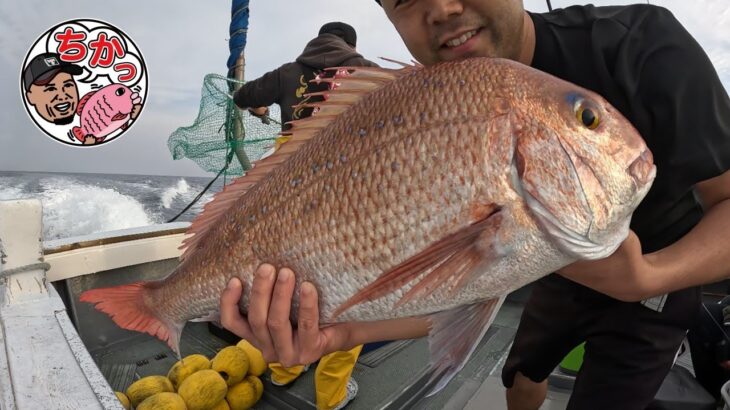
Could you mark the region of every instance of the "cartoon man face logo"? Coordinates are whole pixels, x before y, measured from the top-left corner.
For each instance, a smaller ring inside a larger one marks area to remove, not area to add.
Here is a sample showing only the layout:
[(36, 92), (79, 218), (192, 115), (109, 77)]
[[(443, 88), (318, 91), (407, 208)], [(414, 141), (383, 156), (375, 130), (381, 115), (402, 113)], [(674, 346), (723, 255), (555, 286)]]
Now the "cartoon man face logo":
[(30, 46), (20, 70), (20, 92), (24, 107), (32, 122), (45, 134), (57, 142), (72, 146), (91, 146), (103, 144), (117, 139), (128, 131), (138, 119), (145, 103), (148, 85), (146, 65), (139, 49), (128, 35), (107, 22), (91, 19), (75, 19), (62, 22), (48, 29)]
[(79, 93), (73, 76), (81, 74), (83, 70), (80, 66), (62, 61), (57, 53), (44, 53), (35, 57), (26, 68), (24, 72), (24, 86), (26, 91), (25, 96), (29, 104), (33, 106), (40, 117), (48, 122), (60, 125), (70, 124), (74, 119), (79, 100)]

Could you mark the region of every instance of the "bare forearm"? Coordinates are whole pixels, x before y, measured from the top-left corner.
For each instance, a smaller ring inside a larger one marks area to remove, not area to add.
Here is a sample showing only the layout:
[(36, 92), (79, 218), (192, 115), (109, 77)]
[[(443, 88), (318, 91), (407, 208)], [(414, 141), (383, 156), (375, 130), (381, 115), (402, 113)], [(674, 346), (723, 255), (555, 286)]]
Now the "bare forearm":
[(698, 225), (680, 240), (672, 245), (659, 251), (646, 255), (647, 260), (656, 268), (651, 293), (660, 294), (702, 284), (715, 282), (730, 277), (730, 200), (725, 200), (716, 204), (707, 212)]
[(349, 331), (348, 344), (352, 346), (381, 341), (408, 339), (419, 338), (427, 335), (429, 330), (429, 323), (427, 319), (423, 317), (414, 317), (410, 318), (396, 319), (373, 322), (349, 322)]

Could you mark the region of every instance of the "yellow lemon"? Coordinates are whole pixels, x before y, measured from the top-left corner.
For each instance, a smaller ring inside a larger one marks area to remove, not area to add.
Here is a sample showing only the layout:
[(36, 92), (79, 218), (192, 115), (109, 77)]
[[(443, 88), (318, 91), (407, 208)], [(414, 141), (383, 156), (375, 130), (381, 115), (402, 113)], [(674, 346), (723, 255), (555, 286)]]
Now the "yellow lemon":
[(257, 376), (261, 376), (267, 369), (268, 365), (265, 361), (261, 351), (257, 349), (246, 340), (242, 339), (236, 346), (240, 348), (245, 351), (249, 359), (249, 368), (248, 373)]
[(249, 382), (253, 384), (255, 389), (256, 395), (256, 401), (260, 400), (263, 394), (264, 388), (264, 386), (262, 382), (259, 377), (252, 375), (248, 375), (244, 380)]
[(156, 375), (152, 376), (149, 376), (139, 379), (127, 388), (126, 394), (130, 401), (133, 407), (137, 407), (143, 400), (155, 394), (165, 392), (174, 392), (174, 389), (170, 380), (163, 376)]
[(249, 366), (249, 360), (245, 351), (237, 346), (228, 346), (217, 353), (215, 357), (211, 361), (211, 369), (217, 371), (223, 378), (229, 387), (242, 381), (248, 372)]
[(178, 394), (182, 397), (187, 406), (188, 410), (209, 410), (213, 408), (217, 405), (224, 399), (227, 391), (227, 386), (225, 381), (218, 372), (208, 369), (196, 372), (185, 379), (181, 384), (178, 390)]
[(182, 397), (175, 393), (167, 392), (163, 392), (150, 396), (139, 404), (134, 410), (186, 410), (186, 406)]
[(120, 401), (125, 410), (130, 410), (131, 405), (130, 402), (129, 398), (125, 394), (121, 392), (115, 391), (115, 394)]
[(217, 405), (210, 410), (231, 410), (231, 409), (227, 401), (224, 399)]
[(167, 375), (176, 390), (177, 390), (184, 379), (198, 371), (210, 368), (210, 362), (207, 357), (201, 354), (193, 354), (185, 357), (181, 360), (177, 362), (172, 366)]
[(243, 381), (233, 386), (229, 387), (228, 392), (226, 395), (226, 399), (231, 409), (232, 410), (247, 410), (254, 406), (258, 399), (257, 387), (251, 379), (248, 378)]

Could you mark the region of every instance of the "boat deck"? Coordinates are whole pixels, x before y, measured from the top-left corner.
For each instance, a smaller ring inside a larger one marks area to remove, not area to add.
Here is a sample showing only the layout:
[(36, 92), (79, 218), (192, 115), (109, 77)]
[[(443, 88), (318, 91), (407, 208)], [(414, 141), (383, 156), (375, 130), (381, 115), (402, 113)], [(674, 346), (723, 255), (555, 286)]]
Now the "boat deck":
[[(522, 309), (521, 297), (518, 293), (504, 303), (492, 326), (469, 362), (441, 393), (431, 398), (424, 397), (429, 389), (427, 370), (428, 348), (426, 339), (391, 342), (362, 354), (353, 372), (353, 376), (359, 383), (359, 394), (347, 409), (396, 409), (407, 408), (430, 409), (505, 409), (504, 392), (499, 376), (502, 364), (513, 339)], [(167, 346), (148, 336), (139, 334), (122, 342), (90, 350), (91, 355), (114, 390), (123, 391), (135, 380), (148, 375), (163, 374), (177, 361)], [(279, 387), (272, 385), (266, 374), (262, 379), (265, 385), (264, 396), (254, 409), (263, 410), (295, 409), (299, 410), (314, 409), (314, 372), (312, 368), (289, 386)], [(237, 341), (231, 335), (202, 323), (189, 323), (185, 328), (181, 345), (183, 355), (201, 353), (211, 357), (223, 347)], [(551, 387), (548, 399), (542, 409), (564, 409), (567, 403), (568, 391)]]
[[(508, 297), (487, 334), (464, 369), (436, 396), (424, 398), (430, 387), (426, 370), (428, 355), (427, 339), (423, 339), (392, 342), (363, 353), (356, 364), (353, 374), (359, 385), (359, 394), (347, 408), (351, 410), (396, 409), (454, 410), (507, 410), (504, 392), (500, 377), (501, 369), (514, 337), (528, 292), (530, 287), (517, 291)], [(177, 359), (166, 345), (146, 335), (135, 334), (132, 338), (116, 344), (89, 351), (114, 390), (125, 391), (129, 384), (141, 377), (158, 374), (164, 375)], [(263, 399), (253, 408), (260, 410), (303, 410), (314, 409), (314, 367), (288, 386), (280, 387), (272, 385), (266, 373), (262, 378), (265, 386)], [(204, 323), (189, 323), (185, 328), (181, 345), (183, 355), (201, 353), (211, 357), (224, 346), (237, 342), (238, 338), (229, 333)], [(566, 408), (573, 380), (556, 369), (549, 380), (548, 396), (541, 410), (557, 410)], [(692, 371), (691, 357), (689, 352), (678, 357), (677, 364)]]
[[(105, 315), (78, 299), (84, 290), (163, 278), (176, 267), (183, 227), (169, 224), (157, 227), (108, 233), (99, 238), (77, 237), (40, 247), (40, 203), (36, 201), (0, 201), (0, 217), (3, 212), (13, 217), (0, 218), (0, 234), (4, 247), (0, 260), (0, 272), (8, 277), (0, 286), (0, 318), (5, 356), (0, 355), (0, 407), (21, 410), (53, 406), (58, 399), (56, 384), (63, 383), (64, 398), (88, 408), (120, 409), (112, 390), (125, 391), (132, 382), (147, 375), (165, 375), (177, 359), (167, 345), (148, 335), (120, 329)], [(428, 348), (426, 339), (391, 342), (376, 347), (368, 346), (357, 362), (353, 375), (359, 385), (359, 394), (347, 409), (506, 409), (500, 371), (514, 337), (529, 290), (528, 286), (509, 295), (484, 338), (462, 371), (438, 394), (429, 398), (424, 397), (431, 387), (427, 370)], [(310, 370), (288, 387), (275, 387), (264, 374), (265, 393), (255, 409), (314, 409), (314, 371)], [(206, 323), (189, 323), (184, 330), (181, 345), (182, 355), (201, 353), (211, 357), (223, 347), (238, 342), (238, 337)], [(561, 409), (566, 407), (573, 380), (557, 371), (550, 376), (548, 399), (541, 409)], [(657, 398), (680, 408), (705, 409), (709, 407), (688, 407), (691, 395), (683, 394), (693, 383), (675, 378), (674, 387), (660, 388)], [(679, 364), (691, 370), (690, 354), (679, 358)], [(46, 273), (37, 266), (44, 256), (52, 268)], [(36, 353), (34, 347), (39, 343), (52, 360)], [(726, 285), (713, 294), (726, 294)], [(80, 408), (77, 404), (64, 407)]]
[[(501, 367), (513, 340), (523, 308), (532, 287), (528, 286), (509, 295), (496, 317), (495, 321), (463, 370), (438, 394), (429, 398), (424, 398), (430, 388), (427, 370), (428, 348), (426, 339), (392, 342), (362, 354), (352, 374), (359, 384), (359, 394), (347, 409), (358, 410), (418, 408), (423, 409), (477, 409), (500, 410), (506, 409), (503, 389), (500, 378)], [(140, 377), (156, 374), (165, 375), (176, 359), (170, 349), (163, 343), (147, 335), (120, 329), (104, 314), (97, 311), (88, 304), (78, 302), (78, 294), (87, 289), (110, 286), (141, 280), (157, 279), (173, 269), (177, 263), (177, 259), (164, 259), (67, 279), (61, 287), (73, 322), (91, 355), (114, 390), (125, 391), (128, 385)], [(273, 386), (266, 375), (262, 378), (265, 386), (264, 398), (257, 405), (256, 409), (294, 409), (301, 410), (314, 409), (314, 371), (310, 370), (286, 388)], [(236, 343), (238, 338), (205, 323), (187, 323), (181, 344), (182, 355), (201, 353), (211, 357), (224, 346)], [(548, 398), (541, 409), (565, 409), (573, 380), (556, 370), (550, 378)], [(685, 361), (690, 361), (687, 353)]]

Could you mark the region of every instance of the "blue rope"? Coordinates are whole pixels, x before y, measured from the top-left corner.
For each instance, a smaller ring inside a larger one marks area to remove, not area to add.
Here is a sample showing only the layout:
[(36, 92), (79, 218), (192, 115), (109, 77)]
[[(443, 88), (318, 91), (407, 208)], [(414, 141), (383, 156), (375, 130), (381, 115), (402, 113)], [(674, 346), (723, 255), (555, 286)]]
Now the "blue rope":
[(247, 33), (249, 21), (249, 0), (232, 0), (231, 19), (229, 30), (230, 37), (229, 42), (229, 46), (230, 54), (227, 63), (228, 71), (230, 76), (232, 75), (236, 62), (245, 47), (247, 39)]

